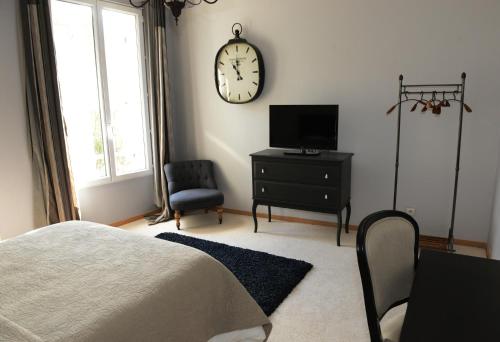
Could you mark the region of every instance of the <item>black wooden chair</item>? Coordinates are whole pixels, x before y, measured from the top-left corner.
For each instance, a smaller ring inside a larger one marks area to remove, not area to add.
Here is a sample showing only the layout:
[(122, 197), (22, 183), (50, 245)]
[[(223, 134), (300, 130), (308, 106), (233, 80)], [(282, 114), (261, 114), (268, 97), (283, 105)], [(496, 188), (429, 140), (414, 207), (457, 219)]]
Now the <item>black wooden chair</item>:
[(206, 213), (211, 208), (216, 208), (220, 225), (222, 221), (224, 197), (223, 193), (218, 190), (213, 171), (213, 163), (208, 160), (193, 160), (189, 161), (174, 162), (164, 165), (165, 172), (168, 184), (169, 200), (170, 207), (175, 211), (175, 215), (177, 229), (180, 229), (180, 219), (182, 214), (186, 211), (204, 209)]
[[(398, 342), (406, 310), (406, 303), (409, 297), (418, 260), (419, 230), (417, 222), (409, 215), (400, 211), (386, 210), (369, 215), (360, 223), (357, 235), (357, 254), (363, 289), (366, 312), (370, 335), (372, 342)], [(384, 317), (390, 310), (391, 313)]]

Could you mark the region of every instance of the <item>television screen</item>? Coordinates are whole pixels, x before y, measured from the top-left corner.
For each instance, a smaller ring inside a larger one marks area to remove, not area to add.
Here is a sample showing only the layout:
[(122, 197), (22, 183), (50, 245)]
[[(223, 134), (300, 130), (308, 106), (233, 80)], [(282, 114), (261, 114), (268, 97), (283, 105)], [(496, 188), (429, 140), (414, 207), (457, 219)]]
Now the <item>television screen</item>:
[(337, 150), (338, 105), (270, 105), (270, 147), (327, 150)]

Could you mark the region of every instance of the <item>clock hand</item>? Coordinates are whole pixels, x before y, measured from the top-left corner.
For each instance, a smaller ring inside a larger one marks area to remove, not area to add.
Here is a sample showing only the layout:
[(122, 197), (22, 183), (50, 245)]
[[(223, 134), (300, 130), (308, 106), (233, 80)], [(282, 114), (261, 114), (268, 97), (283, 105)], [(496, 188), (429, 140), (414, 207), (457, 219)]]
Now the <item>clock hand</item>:
[(233, 68), (236, 72), (238, 77), (237, 78), (238, 82), (240, 80), (243, 80), (243, 78), (242, 78), (239, 70), (233, 63), (232, 65)]
[(239, 70), (240, 65), (241, 67), (240, 59), (236, 58), (236, 66), (238, 70), (238, 75), (240, 80), (244, 80), (243, 79)]

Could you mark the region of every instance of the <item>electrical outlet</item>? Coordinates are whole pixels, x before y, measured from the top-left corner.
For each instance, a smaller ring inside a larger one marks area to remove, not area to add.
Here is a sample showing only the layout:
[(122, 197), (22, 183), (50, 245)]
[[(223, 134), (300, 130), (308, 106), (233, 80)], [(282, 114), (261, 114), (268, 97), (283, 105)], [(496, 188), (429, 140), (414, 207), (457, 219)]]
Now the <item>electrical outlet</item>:
[(406, 208), (406, 213), (412, 216), (414, 216), (416, 213), (416, 209), (414, 208)]

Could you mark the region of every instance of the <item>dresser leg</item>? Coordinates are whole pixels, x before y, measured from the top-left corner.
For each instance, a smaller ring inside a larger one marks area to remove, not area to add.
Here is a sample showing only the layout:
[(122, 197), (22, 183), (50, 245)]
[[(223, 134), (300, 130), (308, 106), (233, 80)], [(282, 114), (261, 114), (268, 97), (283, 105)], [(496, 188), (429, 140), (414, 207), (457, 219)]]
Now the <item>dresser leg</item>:
[(271, 222), (271, 206), (268, 206), (268, 222)]
[(257, 233), (258, 225), (256, 211), (258, 203), (254, 200), (253, 203), (252, 210), (252, 214), (254, 222), (254, 233)]
[(346, 206), (347, 215), (345, 225), (345, 232), (348, 233), (349, 233), (349, 225), (351, 213), (351, 205), (350, 201), (349, 201)]
[(338, 218), (337, 229), (337, 246), (340, 246), (340, 242), (342, 227), (342, 211), (339, 211), (337, 214)]

